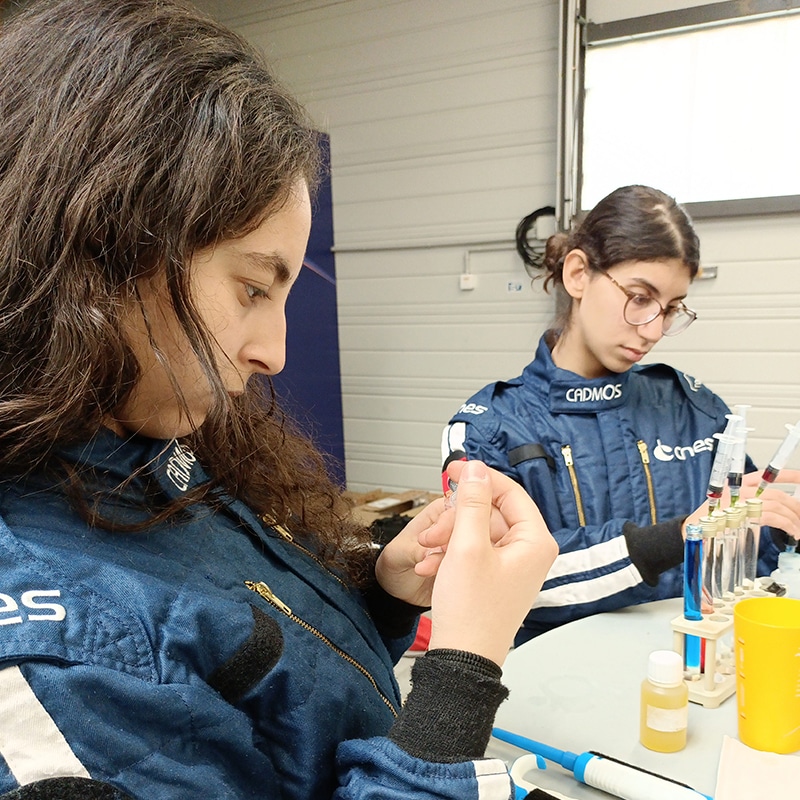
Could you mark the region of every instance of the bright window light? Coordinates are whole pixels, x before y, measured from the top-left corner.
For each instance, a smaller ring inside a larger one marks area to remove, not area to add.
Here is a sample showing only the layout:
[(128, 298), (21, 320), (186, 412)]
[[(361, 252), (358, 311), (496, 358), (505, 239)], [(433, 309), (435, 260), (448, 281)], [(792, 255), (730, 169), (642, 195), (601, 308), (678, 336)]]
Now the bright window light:
[(586, 50), (581, 208), (588, 209), (615, 187), (631, 183), (650, 184), (670, 193), (683, 203), (800, 195), (800, 14), (592, 47)]

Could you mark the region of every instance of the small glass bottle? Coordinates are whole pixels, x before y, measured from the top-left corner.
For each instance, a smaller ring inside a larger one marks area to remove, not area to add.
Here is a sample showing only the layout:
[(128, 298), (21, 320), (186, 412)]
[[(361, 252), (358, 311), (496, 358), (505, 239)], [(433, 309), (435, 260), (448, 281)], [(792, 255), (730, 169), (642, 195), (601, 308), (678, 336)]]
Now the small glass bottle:
[(685, 747), (688, 721), (688, 688), (684, 681), (683, 672), (683, 660), (677, 652), (665, 650), (651, 652), (648, 662), (647, 678), (642, 682), (641, 691), (640, 741), (647, 749), (665, 753), (677, 752)]

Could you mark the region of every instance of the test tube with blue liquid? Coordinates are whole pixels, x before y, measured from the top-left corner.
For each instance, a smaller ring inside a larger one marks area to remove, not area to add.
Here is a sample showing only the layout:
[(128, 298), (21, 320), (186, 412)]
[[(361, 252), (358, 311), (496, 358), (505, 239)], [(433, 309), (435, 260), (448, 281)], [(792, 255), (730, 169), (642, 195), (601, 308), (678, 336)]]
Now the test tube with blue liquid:
[[(687, 523), (684, 550), (684, 618), (693, 621), (702, 621), (703, 558), (703, 531), (701, 525)], [(686, 672), (691, 676), (700, 674), (701, 668), (701, 659), (702, 641), (701, 637), (693, 635), (685, 635), (685, 662)]]

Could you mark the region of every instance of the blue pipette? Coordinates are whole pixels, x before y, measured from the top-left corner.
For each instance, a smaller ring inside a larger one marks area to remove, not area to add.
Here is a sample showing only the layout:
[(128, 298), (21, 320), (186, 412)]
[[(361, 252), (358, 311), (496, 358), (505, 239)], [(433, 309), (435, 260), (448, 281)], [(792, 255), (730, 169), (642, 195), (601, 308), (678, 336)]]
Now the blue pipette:
[(800, 441), (800, 421), (793, 426), (787, 423), (786, 427), (788, 431), (786, 436), (773, 457), (764, 471), (759, 485), (754, 496), (758, 497), (768, 485), (774, 482), (779, 472), (786, 464)]
[(492, 734), (495, 738), (521, 748), (558, 764), (571, 771), (577, 780), (625, 800), (714, 800), (708, 796), (696, 791), (685, 785), (653, 773), (642, 770), (632, 765), (592, 752), (578, 754), (562, 750), (499, 728), (493, 728)]

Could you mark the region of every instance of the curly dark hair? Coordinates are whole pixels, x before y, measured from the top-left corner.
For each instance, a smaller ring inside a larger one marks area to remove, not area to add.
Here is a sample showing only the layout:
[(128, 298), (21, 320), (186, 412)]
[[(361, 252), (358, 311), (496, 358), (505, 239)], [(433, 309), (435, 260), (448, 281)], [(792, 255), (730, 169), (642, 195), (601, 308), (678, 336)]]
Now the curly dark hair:
[[(299, 178), (313, 188), (319, 175), (318, 138), (300, 105), (278, 84), (260, 54), (234, 33), (179, 0), (51, 0), (35, 3), (6, 24), (0, 33), (0, 289), (0, 474), (10, 477), (41, 468), (64, 470), (56, 455), (64, 447), (90, 439), (128, 396), (139, 377), (139, 366), (123, 334), (122, 307), (136, 299), (136, 282), (162, 272), (174, 312), (211, 385), (215, 400), (204, 424), (187, 439), (213, 480), (186, 502), (210, 501), (222, 490), (282, 523), (314, 532), (315, 549), (356, 576), (361, 571), (366, 533), (352, 522), (320, 454), (280, 412), (269, 389), (264, 397), (256, 384), (238, 399), (228, 396), (215, 363), (214, 342), (195, 309), (188, 286), (192, 255), (223, 240), (245, 236), (288, 201)], [(175, 515), (178, 506), (154, 510), (151, 522)], [(113, 527), (113, 520), (91, 519), (95, 523)]]

